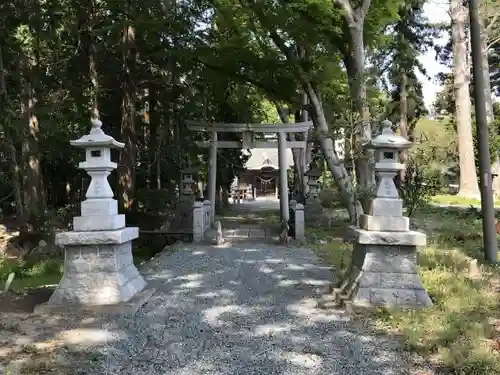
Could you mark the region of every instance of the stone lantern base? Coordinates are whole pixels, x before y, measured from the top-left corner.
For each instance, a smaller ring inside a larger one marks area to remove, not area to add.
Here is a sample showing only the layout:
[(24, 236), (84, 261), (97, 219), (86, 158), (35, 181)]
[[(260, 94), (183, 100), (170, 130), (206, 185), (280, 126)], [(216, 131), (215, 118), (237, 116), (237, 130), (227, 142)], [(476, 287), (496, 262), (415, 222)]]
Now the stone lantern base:
[(353, 241), (354, 249), (350, 270), (339, 289), (336, 290), (337, 297), (342, 300), (349, 301), (353, 306), (366, 307), (386, 307), (419, 308), (431, 306), (432, 302), (422, 284), (419, 277), (416, 259), (417, 248), (426, 244), (426, 235), (417, 231), (397, 232), (368, 231), (352, 226), (348, 229), (347, 238)]
[(61, 281), (47, 303), (35, 307), (35, 313), (49, 313), (72, 312), (84, 310), (108, 312), (129, 312), (133, 313), (139, 309), (153, 293), (155, 289), (145, 289), (147, 284), (134, 265), (131, 248), (132, 240), (138, 237), (138, 227), (130, 227), (112, 231), (66, 232), (57, 234), (56, 243), (63, 246), (65, 251), (64, 271)]
[(305, 211), (306, 215), (309, 216), (319, 215), (323, 213), (323, 208), (319, 199), (319, 198), (315, 197), (317, 198), (306, 198)]

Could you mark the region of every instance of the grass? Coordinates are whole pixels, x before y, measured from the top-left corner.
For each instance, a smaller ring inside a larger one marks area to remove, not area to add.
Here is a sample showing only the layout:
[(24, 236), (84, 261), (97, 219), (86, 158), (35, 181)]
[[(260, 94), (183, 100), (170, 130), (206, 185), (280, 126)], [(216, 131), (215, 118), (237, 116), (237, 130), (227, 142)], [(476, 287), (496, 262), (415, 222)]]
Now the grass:
[(55, 258), (47, 258), (43, 259), (26, 261), (17, 259), (10, 259), (0, 258), (0, 287), (2, 290), (9, 274), (14, 271), (15, 277), (10, 288), (12, 290), (18, 290), (26, 288), (34, 288), (42, 286), (53, 285), (58, 283), (62, 275), (62, 262)]
[[(388, 332), (397, 333), (402, 337), (406, 349), (421, 355), (445, 373), (475, 375), (500, 374), (500, 267), (483, 264), (481, 222), (479, 216), (466, 212), (452, 212), (441, 209), (428, 207), (416, 213), (412, 221), (428, 234), (428, 246), (419, 252), (418, 259), (422, 281), (434, 303), (433, 307), (423, 310), (415, 310), (379, 309), (374, 316), (374, 322), (380, 328)], [(336, 266), (339, 273), (348, 267), (351, 249), (349, 245), (331, 242), (331, 237), (325, 234), (326, 243), (313, 245), (316, 252), (332, 265)], [(481, 274), (479, 278), (469, 277), (469, 264), (472, 259), (479, 259)]]
[[(441, 195), (437, 195), (431, 198), (431, 202), (439, 204), (456, 205), (477, 206), (481, 206), (481, 201), (478, 199), (463, 197), (456, 195), (451, 195), (443, 194)], [(500, 206), (500, 201), (497, 200), (495, 203), (495, 206)]]
[[(63, 269), (63, 259), (52, 256), (48, 256), (41, 258), (34, 258), (26, 260), (2, 258), (0, 254), (0, 290), (3, 290), (6, 281), (10, 273), (14, 272), (15, 276), (9, 290), (18, 291), (27, 288), (35, 288), (53, 285), (57, 285), (62, 277)], [(158, 247), (153, 245), (147, 246), (140, 243), (134, 243), (133, 250), (134, 265), (138, 266), (152, 258), (164, 248), (163, 246)]]

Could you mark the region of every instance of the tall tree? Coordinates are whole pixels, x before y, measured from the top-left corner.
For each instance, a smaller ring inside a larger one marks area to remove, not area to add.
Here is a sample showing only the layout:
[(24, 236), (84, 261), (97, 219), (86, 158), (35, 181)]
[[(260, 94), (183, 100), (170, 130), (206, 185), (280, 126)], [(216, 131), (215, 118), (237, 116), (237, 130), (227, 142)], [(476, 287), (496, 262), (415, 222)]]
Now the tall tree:
[(135, 28), (130, 21), (126, 21), (122, 31), (122, 83), (121, 124), (121, 139), (125, 144), (125, 148), (120, 154), (119, 185), (119, 199), (122, 209), (126, 210), (130, 210), (134, 208), (134, 199), (136, 184), (137, 134), (136, 133), (136, 88), (135, 84), (136, 58), (136, 53)]
[(480, 195), (478, 183), (477, 173), (474, 160), (474, 147), (472, 131), (471, 114), (471, 101), (469, 88), (470, 82), (470, 73), (468, 39), (467, 29), (468, 17), (468, 11), (462, 0), (451, 0), (450, 5), (451, 22), (453, 57), (453, 71), (455, 98), (455, 114), (458, 137), (459, 161), (460, 172), (459, 189), (459, 194), (463, 196), (476, 198)]
[[(392, 86), (391, 94), (392, 102), (388, 105), (389, 117), (393, 122), (398, 124), (402, 136), (411, 138), (418, 119), (426, 113), (425, 105), (423, 101), (422, 86), (416, 75), (417, 70), (426, 75), (425, 68), (418, 59), (419, 55), (423, 53), (433, 46), (434, 38), (436, 34), (435, 28), (430, 25), (424, 14), (423, 7), (425, 2), (421, 0), (412, 0), (401, 5), (398, 12), (399, 18), (394, 26), (388, 48), (389, 55), (382, 67), (389, 69), (389, 79)], [(402, 161), (406, 160), (406, 152), (401, 152)]]

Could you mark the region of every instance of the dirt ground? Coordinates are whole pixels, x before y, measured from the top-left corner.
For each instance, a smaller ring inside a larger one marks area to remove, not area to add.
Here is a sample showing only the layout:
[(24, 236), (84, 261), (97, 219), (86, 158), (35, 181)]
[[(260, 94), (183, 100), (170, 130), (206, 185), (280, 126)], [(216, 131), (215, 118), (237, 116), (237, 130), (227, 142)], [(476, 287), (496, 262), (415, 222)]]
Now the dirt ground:
[[(87, 368), (92, 365), (93, 359), (98, 357), (99, 353), (95, 352), (95, 347), (103, 337), (98, 319), (92, 317), (78, 316), (49, 316), (33, 314), (34, 307), (47, 301), (53, 292), (53, 288), (42, 287), (31, 289), (26, 289), (21, 292), (11, 291), (0, 294), (0, 374), (11, 375), (41, 375), (45, 374), (74, 375), (81, 373)], [(18, 234), (16, 228), (15, 222), (3, 220), (0, 224), (0, 255), (5, 258), (16, 258), (26, 250), (19, 247), (16, 240)]]
[(102, 335), (96, 334), (99, 329), (99, 322), (96, 318), (77, 316), (58, 316), (38, 315), (32, 313), (34, 306), (48, 300), (52, 291), (49, 287), (26, 291), (23, 295), (10, 292), (0, 297), (0, 373), (12, 375), (21, 374), (58, 374), (65, 375), (82, 373), (85, 369), (81, 367), (91, 365), (93, 359), (100, 355), (94, 352), (93, 346), (99, 343), (99, 339)]

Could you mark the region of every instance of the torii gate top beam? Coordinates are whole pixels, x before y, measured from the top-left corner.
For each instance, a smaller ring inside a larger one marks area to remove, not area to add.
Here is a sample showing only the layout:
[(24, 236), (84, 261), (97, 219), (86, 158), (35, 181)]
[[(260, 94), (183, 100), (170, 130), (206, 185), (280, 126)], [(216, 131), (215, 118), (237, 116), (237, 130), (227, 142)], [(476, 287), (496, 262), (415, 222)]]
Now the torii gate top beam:
[(312, 127), (313, 123), (312, 121), (293, 123), (272, 124), (252, 123), (209, 123), (194, 121), (186, 121), (189, 130), (193, 131), (208, 132), (246, 132), (269, 133), (280, 133), (278, 132), (292, 133), (307, 132)]

